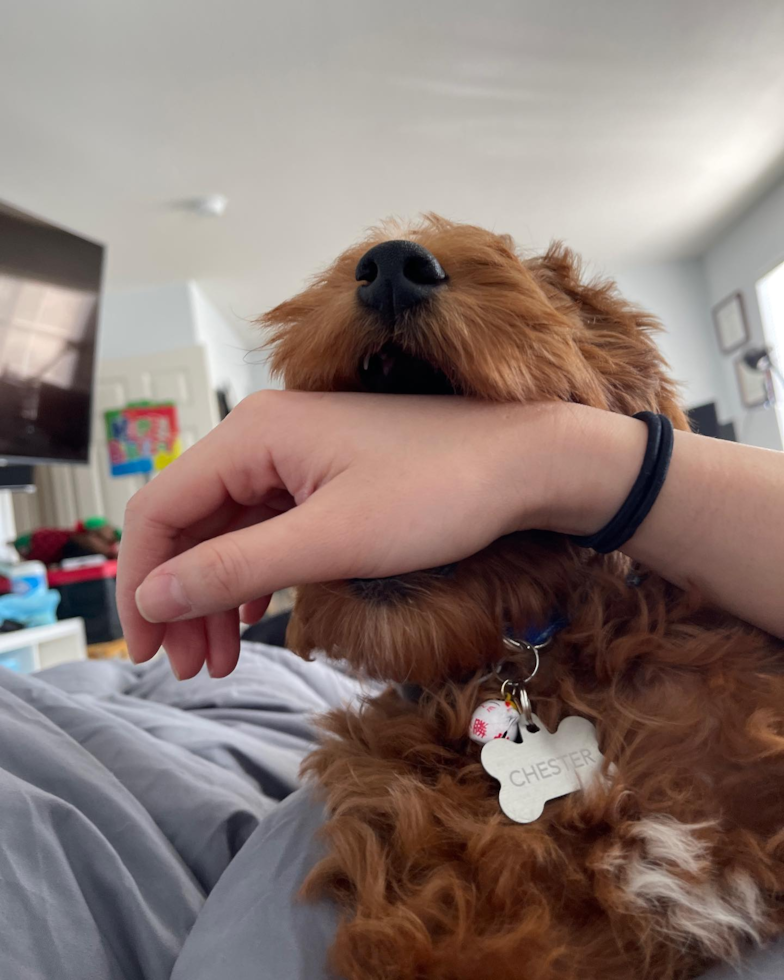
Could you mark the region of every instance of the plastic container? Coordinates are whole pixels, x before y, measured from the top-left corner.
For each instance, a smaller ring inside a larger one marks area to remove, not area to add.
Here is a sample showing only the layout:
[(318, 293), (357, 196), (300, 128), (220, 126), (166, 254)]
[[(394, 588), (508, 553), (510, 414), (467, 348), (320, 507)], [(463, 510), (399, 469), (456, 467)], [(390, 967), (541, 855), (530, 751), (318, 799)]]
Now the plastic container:
[(58, 590), (62, 598), (58, 611), (58, 619), (80, 617), (84, 620), (88, 644), (105, 643), (122, 637), (122, 628), (117, 611), (115, 595), (117, 560), (108, 559), (97, 566), (63, 570), (50, 569), (49, 574), (49, 585)]
[(46, 565), (39, 561), (26, 561), (15, 565), (6, 566), (5, 573), (10, 582), (11, 592), (19, 596), (34, 596), (46, 592), (48, 585)]

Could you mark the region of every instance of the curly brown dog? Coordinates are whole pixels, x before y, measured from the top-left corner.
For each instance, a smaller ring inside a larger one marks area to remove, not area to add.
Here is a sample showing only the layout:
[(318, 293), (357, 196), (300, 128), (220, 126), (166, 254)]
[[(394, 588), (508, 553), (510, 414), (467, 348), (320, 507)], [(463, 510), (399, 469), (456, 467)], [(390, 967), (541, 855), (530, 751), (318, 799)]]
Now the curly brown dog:
[[(372, 581), (334, 582), (300, 589), (288, 641), (301, 656), (320, 649), (379, 679), (422, 685), (418, 698), (393, 687), (358, 710), (329, 715), (323, 742), (305, 765), (326, 798), (328, 855), (306, 881), (305, 897), (331, 896), (346, 910), (332, 952), (332, 966), (346, 980), (485, 980), (672, 980), (697, 976), (710, 962), (737, 957), (746, 944), (765, 941), (784, 928), (784, 651), (780, 642), (686, 594), (617, 553), (604, 556), (579, 548), (562, 535), (533, 532), (508, 536), (454, 566)], [(293, 389), (460, 395), (499, 401), (570, 400), (628, 415), (647, 410), (666, 414), (678, 429), (687, 425), (653, 337), (657, 322), (624, 301), (610, 282), (583, 283), (574, 255), (558, 245), (539, 258), (521, 259), (509, 238), (431, 216), (412, 228), (384, 226), (344, 254), (306, 290), (261, 318), (273, 331), (273, 366)], [(530, 692), (539, 716), (550, 731), (568, 714), (592, 719), (610, 770), (589, 789), (549, 802), (539, 820), (515, 824), (499, 810), (499, 785), (483, 768), (467, 729), (478, 702), (499, 692), (483, 675), (500, 660), (524, 676), (531, 666), (524, 651), (510, 664), (503, 633), (546, 623), (556, 609), (568, 622), (545, 651)]]

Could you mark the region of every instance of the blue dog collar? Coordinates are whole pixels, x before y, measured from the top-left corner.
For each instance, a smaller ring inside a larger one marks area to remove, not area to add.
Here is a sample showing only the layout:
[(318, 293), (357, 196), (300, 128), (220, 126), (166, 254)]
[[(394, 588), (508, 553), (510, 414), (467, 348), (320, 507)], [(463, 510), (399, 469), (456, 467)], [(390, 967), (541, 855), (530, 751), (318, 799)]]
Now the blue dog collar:
[(550, 642), (555, 636), (559, 632), (568, 625), (568, 619), (555, 613), (545, 627), (535, 626), (530, 627), (521, 633), (517, 633), (507, 628), (504, 636), (515, 643), (521, 643), (536, 648), (544, 646)]
[[(545, 627), (533, 626), (519, 634), (507, 627), (504, 632), (504, 639), (510, 641), (510, 646), (514, 644), (526, 647), (535, 654), (538, 670), (539, 649), (545, 646), (554, 638), (557, 633), (568, 625), (568, 619), (558, 615), (554, 615)], [(404, 700), (416, 702), (420, 699), (423, 693), (423, 688), (418, 685), (404, 683), (395, 685), (399, 693)], [(499, 665), (497, 665), (481, 679), (485, 680), (497, 673)]]

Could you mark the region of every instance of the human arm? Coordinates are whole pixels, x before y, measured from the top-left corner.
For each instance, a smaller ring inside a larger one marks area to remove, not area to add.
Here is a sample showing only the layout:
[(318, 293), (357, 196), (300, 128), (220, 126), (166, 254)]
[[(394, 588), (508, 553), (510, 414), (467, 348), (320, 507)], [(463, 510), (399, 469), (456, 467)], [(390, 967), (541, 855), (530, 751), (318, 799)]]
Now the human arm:
[[(458, 561), (510, 531), (533, 528), (588, 534), (604, 524), (623, 501), (639, 470), (647, 437), (644, 423), (575, 404), (490, 404), (455, 398), (264, 392), (247, 399), (221, 425), (134, 497), (126, 515), (118, 582), (118, 602), (131, 653), (138, 661), (150, 658), (163, 641), (179, 676), (192, 676), (206, 659), (215, 676), (230, 672), (238, 655), (238, 608), (244, 603), (247, 621), (259, 618), (272, 591), (293, 585), (353, 577), (378, 577)], [(678, 432), (670, 474), (647, 521), (623, 550), (679, 584), (692, 583), (721, 606), (778, 635), (784, 635), (784, 621), (774, 591), (784, 575), (784, 526), (780, 502), (784, 496), (784, 456), (744, 447), (724, 444)], [(735, 570), (740, 564), (748, 576), (741, 582)], [(744, 480), (744, 471), (755, 471), (755, 481)], [(747, 506), (751, 481), (754, 507)]]
[[(677, 431), (668, 476), (652, 511), (621, 551), (683, 588), (692, 587), (716, 605), (777, 636), (784, 637), (784, 604), (781, 599), (784, 582), (784, 453), (777, 452)], [(569, 474), (565, 470), (559, 479), (558, 512), (551, 515), (550, 524), (568, 523), (571, 533), (592, 533), (617, 511), (637, 474), (645, 446), (645, 424), (621, 416), (577, 408), (571, 423), (577, 431), (563, 435), (563, 444), (572, 444)], [(582, 505), (576, 480), (578, 473), (583, 486)]]

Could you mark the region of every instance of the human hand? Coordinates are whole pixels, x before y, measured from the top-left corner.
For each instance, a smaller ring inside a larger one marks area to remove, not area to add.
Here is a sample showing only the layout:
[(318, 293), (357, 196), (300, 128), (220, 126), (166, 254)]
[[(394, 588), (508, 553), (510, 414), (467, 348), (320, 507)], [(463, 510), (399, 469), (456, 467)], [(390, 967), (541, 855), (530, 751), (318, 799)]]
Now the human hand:
[[(225, 676), (235, 667), (239, 651), (239, 612), (246, 623), (262, 617), (273, 591), (294, 585), (343, 579), (382, 577), (441, 565), (467, 557), (511, 530), (560, 527), (565, 517), (556, 488), (567, 483), (563, 470), (565, 434), (575, 432), (575, 412), (607, 417), (609, 413), (559, 403), (530, 405), (487, 403), (458, 398), (266, 391), (249, 397), (222, 423), (136, 495), (127, 509), (117, 584), (119, 609), (131, 655), (137, 662), (149, 659), (163, 643), (178, 677), (192, 677), (206, 661), (212, 676)], [(598, 518), (585, 527), (575, 518), (574, 531), (586, 531), (601, 524)], [(575, 484), (585, 494), (585, 481)]]

